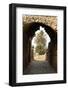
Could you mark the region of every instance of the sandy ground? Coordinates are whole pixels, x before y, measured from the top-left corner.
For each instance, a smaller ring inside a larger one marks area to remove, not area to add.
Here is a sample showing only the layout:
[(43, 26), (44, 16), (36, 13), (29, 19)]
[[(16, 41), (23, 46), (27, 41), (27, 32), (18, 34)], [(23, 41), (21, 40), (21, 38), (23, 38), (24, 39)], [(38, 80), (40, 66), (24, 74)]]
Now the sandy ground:
[(45, 61), (46, 59), (46, 53), (45, 55), (41, 55), (35, 54), (34, 56), (34, 60), (37, 61)]

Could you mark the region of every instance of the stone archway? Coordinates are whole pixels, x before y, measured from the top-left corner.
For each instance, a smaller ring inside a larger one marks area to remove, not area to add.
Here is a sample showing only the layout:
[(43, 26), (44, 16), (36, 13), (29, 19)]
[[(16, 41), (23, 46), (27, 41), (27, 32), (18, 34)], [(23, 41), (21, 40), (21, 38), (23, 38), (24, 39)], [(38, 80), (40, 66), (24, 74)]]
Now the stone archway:
[(47, 59), (48, 57), (49, 62), (51, 65), (55, 70), (57, 73), (57, 18), (56, 17), (48, 16), (43, 17), (45, 16), (41, 17), (42, 16), (26, 16), (24, 17), (23, 26), (23, 44), (24, 42), (23, 49), (23, 57), (24, 55), (23, 60), (23, 72), (25, 70), (31, 61), (31, 43), (32, 37), (33, 37), (35, 32), (39, 29), (40, 26), (44, 27), (44, 28), (51, 39), (51, 43), (50, 41), (48, 48), (49, 46), (47, 54)]

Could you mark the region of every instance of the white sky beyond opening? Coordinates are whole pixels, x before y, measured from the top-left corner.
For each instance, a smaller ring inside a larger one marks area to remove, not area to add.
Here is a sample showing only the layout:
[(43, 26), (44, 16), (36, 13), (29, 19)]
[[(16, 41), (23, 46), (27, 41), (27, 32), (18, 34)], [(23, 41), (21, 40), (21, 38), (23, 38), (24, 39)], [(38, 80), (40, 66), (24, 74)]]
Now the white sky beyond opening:
[[(38, 29), (35, 33), (35, 35), (41, 31), (45, 32), (44, 33), (44, 35), (46, 39), (46, 46), (48, 49), (48, 45), (51, 40), (45, 29), (41, 26), (40, 25), (39, 31)], [(33, 41), (35, 41), (35, 37), (33, 37), (32, 42), (32, 46), (36, 47), (36, 43)]]

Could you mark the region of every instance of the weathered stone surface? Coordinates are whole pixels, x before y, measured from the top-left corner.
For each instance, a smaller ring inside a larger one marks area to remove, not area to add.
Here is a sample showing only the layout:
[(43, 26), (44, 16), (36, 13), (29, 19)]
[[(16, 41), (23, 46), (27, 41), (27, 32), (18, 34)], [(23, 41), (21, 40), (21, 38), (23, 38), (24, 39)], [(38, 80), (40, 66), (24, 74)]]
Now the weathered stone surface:
[(26, 23), (39, 22), (47, 25), (51, 27), (56, 31), (57, 31), (57, 17), (55, 16), (37, 16), (39, 15), (36, 16), (32, 15), (34, 16), (30, 15), (26, 15), (24, 16), (23, 17), (23, 22)]

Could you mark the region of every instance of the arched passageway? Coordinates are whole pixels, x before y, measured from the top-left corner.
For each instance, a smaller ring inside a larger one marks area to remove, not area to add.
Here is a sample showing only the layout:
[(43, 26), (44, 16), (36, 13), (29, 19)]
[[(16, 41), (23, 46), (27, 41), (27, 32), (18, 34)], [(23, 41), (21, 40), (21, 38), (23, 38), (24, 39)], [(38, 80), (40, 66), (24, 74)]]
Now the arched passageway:
[(34, 37), (32, 38), (31, 45), (31, 52), (32, 60), (41, 61), (45, 61), (49, 59), (47, 59), (48, 45), (50, 41), (51, 41), (49, 35), (45, 32), (44, 27), (43, 29), (41, 25), (39, 28), (40, 29), (36, 31)]
[[(23, 74), (35, 74), (50, 73), (56, 73), (57, 71), (57, 32), (55, 31), (49, 26), (42, 23), (38, 23), (37, 21), (37, 23), (35, 22), (31, 23), (28, 23), (23, 25), (23, 44), (24, 42), (23, 49), (23, 57), (24, 55), (23, 60)], [(32, 61), (32, 54), (31, 45), (31, 41), (35, 33), (39, 28), (41, 26), (45, 29), (51, 40), (48, 46), (47, 58), (48, 60), (46, 63), (45, 61), (43, 62)]]

